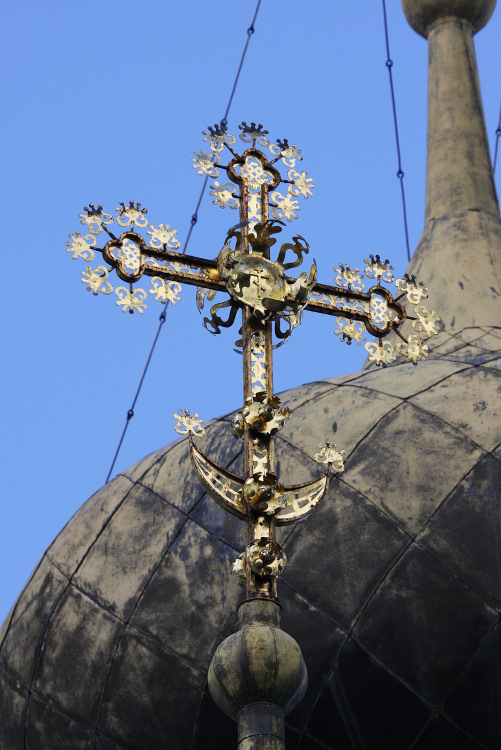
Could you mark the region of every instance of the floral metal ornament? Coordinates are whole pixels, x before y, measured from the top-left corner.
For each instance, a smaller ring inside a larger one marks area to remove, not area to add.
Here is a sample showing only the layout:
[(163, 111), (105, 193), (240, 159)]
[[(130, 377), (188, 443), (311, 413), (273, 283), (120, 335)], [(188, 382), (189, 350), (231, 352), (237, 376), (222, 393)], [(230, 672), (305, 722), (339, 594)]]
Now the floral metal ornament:
[(363, 275), (360, 273), (358, 267), (352, 270), (348, 264), (345, 265), (340, 262), (339, 266), (334, 268), (334, 270), (337, 274), (335, 278), (335, 284), (340, 287), (353, 289), (359, 291), (363, 291), (365, 287), (363, 280)]
[(147, 208), (141, 208), (141, 203), (136, 203), (135, 205), (132, 199), (127, 207), (122, 201), (119, 206), (115, 209), (120, 212), (116, 219), (116, 220), (120, 226), (133, 228), (134, 226), (142, 228), (147, 226), (147, 220), (145, 216), (147, 212)]
[(396, 356), (395, 351), (399, 351), (389, 342), (385, 341), (377, 345), (375, 342), (370, 342), (365, 345), (365, 348), (369, 354), (368, 361), (379, 366), (386, 366), (396, 361)]
[(181, 435), (185, 435), (192, 434), (199, 437), (203, 437), (205, 434), (205, 429), (201, 426), (204, 422), (204, 420), (199, 418), (199, 414), (196, 412), (192, 417), (188, 409), (183, 410), (181, 408), (178, 413), (174, 413), (173, 416), (177, 421), (174, 428), (177, 433)]
[(366, 330), (364, 323), (357, 321), (350, 321), (344, 318), (339, 317), (335, 319), (338, 327), (334, 332), (337, 335), (341, 335), (341, 340), (346, 342), (347, 344), (351, 344), (354, 339), (358, 345), (359, 344), (367, 339), (362, 335)]
[[(209, 126), (207, 131), (203, 131), (204, 140), (210, 147), (209, 153), (203, 150), (194, 153), (193, 166), (199, 174), (217, 178), (223, 169), (227, 176), (239, 189), (231, 188), (231, 183), (214, 182), (210, 189), (210, 194), (215, 197), (213, 203), (222, 207), (239, 208), (241, 201), (245, 206), (245, 220), (250, 222), (251, 227), (256, 223), (272, 218), (289, 222), (297, 218), (300, 206), (298, 197), (308, 198), (313, 195), (314, 183), (304, 170), (300, 172), (294, 169), (297, 162), (302, 160), (301, 152), (295, 144), (290, 145), (287, 139), (270, 142), (269, 131), (264, 129), (262, 124), (242, 122), (239, 126), (239, 139), (250, 146), (240, 157), (236, 149), (237, 137), (227, 132), (227, 126), (219, 125)], [(227, 165), (221, 164), (222, 154), (226, 149), (232, 157)], [(274, 164), (280, 162), (288, 170), (282, 175)], [(285, 193), (276, 189), (281, 184), (285, 185)], [(266, 148), (273, 158), (268, 157), (261, 149)]]
[(70, 241), (66, 241), (67, 251), (72, 253), (71, 257), (74, 259), (80, 258), (86, 261), (93, 261), (95, 258), (95, 253), (92, 248), (96, 243), (96, 237), (89, 234), (83, 236), (78, 231), (74, 234), (70, 234)]
[(416, 334), (411, 334), (406, 342), (398, 342), (395, 346), (395, 350), (400, 354), (406, 357), (406, 361), (417, 365), (418, 360), (425, 360), (428, 356), (428, 349), (427, 345), (423, 344)]
[(284, 486), (277, 482), (277, 477), (272, 474), (261, 475), (260, 473), (256, 473), (245, 481), (242, 490), (242, 496), (247, 503), (256, 511), (268, 515), (275, 515), (283, 509), (287, 507), (287, 499)]
[(112, 224), (114, 220), (111, 214), (103, 213), (103, 207), (101, 204), (96, 208), (93, 203), (89, 203), (89, 206), (84, 207), (85, 214), (79, 214), (79, 218), (81, 219), (81, 224), (86, 224), (90, 233), (95, 235), (99, 235), (105, 225)]
[(396, 280), (395, 284), (398, 290), (404, 293), (411, 304), (417, 305), (423, 299), (428, 298), (428, 290), (424, 283), (416, 280), (415, 275), (409, 275), (406, 273), (402, 279)]
[(326, 441), (326, 444), (318, 444), (319, 450), (314, 456), (315, 461), (319, 463), (328, 464), (331, 469), (335, 472), (344, 472), (344, 461), (345, 451), (343, 450), (338, 451), (336, 445)]
[[(97, 208), (91, 202), (79, 216), (90, 233), (83, 235), (79, 232), (69, 235), (70, 240), (66, 242), (67, 250), (73, 259), (81, 259), (88, 263), (95, 260), (96, 253), (100, 253), (107, 265), (100, 264), (93, 269), (89, 264), (82, 273), (82, 281), (94, 295), (116, 293), (117, 299), (116, 304), (125, 312), (144, 312), (147, 306), (147, 291), (143, 289), (133, 290), (130, 285), (144, 275), (152, 277), (150, 293), (158, 301), (176, 303), (180, 298), (181, 284), (176, 280), (166, 280), (158, 276), (156, 270), (169, 268), (174, 271), (196, 275), (197, 269), (190, 267), (180, 253), (174, 253), (175, 257), (165, 259), (162, 252), (167, 249), (177, 250), (180, 246), (176, 231), (167, 224), (151, 225), (146, 218), (147, 209), (131, 200), (127, 205), (122, 201), (116, 209), (118, 215), (104, 212), (101, 204)], [(119, 279), (129, 284), (129, 288), (121, 286), (114, 288), (108, 277), (112, 270), (116, 271)], [(97, 237), (103, 233), (109, 238), (103, 247), (97, 248)], [(147, 239), (140, 235), (137, 230), (146, 228)], [(113, 233), (114, 222), (120, 230)]]
[[(272, 142), (262, 124), (242, 122), (237, 136), (229, 133), (225, 125), (210, 126), (203, 132), (205, 149), (195, 153), (192, 162), (198, 173), (216, 179), (209, 191), (216, 207), (239, 209), (239, 222), (229, 230), (218, 256), (207, 259), (180, 253), (177, 231), (168, 224), (149, 225), (146, 209), (133, 201), (119, 203), (115, 215), (103, 211), (102, 205), (89, 204), (79, 216), (85, 233), (75, 232), (67, 243), (67, 252), (86, 263), (81, 280), (95, 296), (117, 294), (116, 304), (125, 312), (143, 312), (151, 296), (162, 304), (178, 302), (182, 283), (197, 287), (196, 300), (200, 311), (209, 300), (211, 310), (202, 322), (214, 335), (240, 321), (236, 350), (243, 358), (244, 405), (232, 421), (232, 433), (243, 440), (244, 476), (237, 475), (217, 465), (196, 446), (193, 439), (204, 437), (203, 419), (185, 409), (174, 414), (176, 432), (189, 438), (192, 464), (203, 488), (220, 506), (247, 523), (247, 548), (238, 558), (233, 568), (245, 586), (248, 598), (277, 599), (277, 578), (287, 560), (276, 538), (276, 527), (297, 522), (308, 516), (323, 499), (331, 473), (344, 469), (344, 453), (327, 441), (315, 455), (315, 460), (327, 467), (323, 475), (300, 485), (285, 486), (275, 474), (275, 437), (291, 416), (273, 392), (273, 349), (286, 342), (306, 311), (335, 316), (337, 336), (347, 343), (365, 344), (370, 364), (389, 366), (401, 357), (414, 364), (429, 355), (419, 336), (438, 333), (439, 316), (421, 305), (427, 294), (426, 286), (409, 275), (395, 282), (399, 295), (395, 297), (386, 285), (393, 282), (393, 267), (378, 255), (369, 255), (363, 272), (341, 263), (335, 267), (335, 286), (318, 283), (315, 260), (306, 271), (291, 273), (302, 264), (310, 249), (307, 241), (299, 234), (278, 243), (285, 226), (297, 216), (301, 199), (313, 196), (313, 181), (300, 166), (302, 151), (285, 139)], [(122, 284), (113, 289), (109, 276), (113, 270)], [(404, 334), (406, 320), (411, 320), (410, 335)], [(143, 287), (148, 276), (152, 284), (149, 292)], [(394, 345), (388, 335), (397, 334), (399, 342)], [(225, 293), (221, 302), (214, 299), (218, 292)], [(399, 300), (405, 296), (409, 314)], [(236, 148), (245, 143), (243, 154)], [(98, 248), (98, 236), (105, 239)]]
[(116, 301), (116, 305), (120, 306), (123, 312), (128, 312), (132, 314), (136, 309), (139, 313), (143, 313), (146, 306), (145, 300), (147, 297), (146, 291), (140, 288), (133, 289), (124, 287), (117, 287), (115, 291), (119, 299)]
[(91, 292), (96, 296), (100, 292), (106, 295), (111, 294), (113, 290), (111, 283), (107, 280), (108, 274), (108, 270), (105, 266), (101, 265), (92, 270), (90, 266), (86, 266), (84, 271), (82, 271), (82, 283), (86, 284), (86, 289)]
[(242, 437), (244, 433), (245, 425), (249, 426), (255, 433), (272, 436), (276, 434), (284, 425), (290, 416), (290, 412), (289, 408), (279, 408), (280, 400), (277, 396), (269, 397), (263, 389), (255, 395), (247, 399), (242, 410), (235, 415), (232, 422), (232, 432), (235, 437)]
[(155, 300), (164, 304), (168, 301), (174, 306), (180, 299), (181, 284), (173, 281), (166, 281), (159, 277), (153, 277), (151, 281), (152, 285), (152, 289), (150, 289), (150, 294), (154, 295)]

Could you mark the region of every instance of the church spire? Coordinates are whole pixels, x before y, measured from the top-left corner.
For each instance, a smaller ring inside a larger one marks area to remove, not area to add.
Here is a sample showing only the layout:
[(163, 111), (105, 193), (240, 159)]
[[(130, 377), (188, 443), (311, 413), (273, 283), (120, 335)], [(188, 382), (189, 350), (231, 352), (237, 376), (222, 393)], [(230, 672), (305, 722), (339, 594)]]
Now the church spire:
[(499, 210), (489, 153), (472, 36), (488, 22), (497, 0), (402, 0), (404, 11), (411, 26), (428, 40), (429, 50), (427, 179), (425, 229), (408, 270), (426, 283), (433, 284), (435, 306), (442, 314), (447, 329), (460, 330), (469, 326), (501, 325), (501, 232), (499, 222)]

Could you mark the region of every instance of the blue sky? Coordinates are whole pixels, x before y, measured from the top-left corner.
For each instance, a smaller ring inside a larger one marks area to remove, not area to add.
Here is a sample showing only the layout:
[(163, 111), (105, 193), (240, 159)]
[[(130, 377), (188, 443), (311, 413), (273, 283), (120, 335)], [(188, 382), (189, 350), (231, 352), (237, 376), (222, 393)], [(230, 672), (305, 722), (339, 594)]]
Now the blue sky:
[[(151, 303), (144, 314), (124, 315), (109, 297), (94, 298), (80, 283), (82, 264), (65, 253), (68, 234), (82, 229), (77, 216), (90, 201), (112, 211), (122, 201), (141, 201), (152, 224), (167, 223), (177, 228), (183, 244), (203, 180), (190, 165), (193, 153), (203, 147), (201, 131), (222, 118), (256, 2), (133, 2), (129, 0), (20, 2), (5, 6), (2, 21), (3, 158), (2, 163), (3, 253), (7, 271), (3, 280), (3, 336), (2, 415), (3, 419), (0, 572), (0, 622), (8, 611), (43, 552), (78, 507), (103, 484), (157, 326), (160, 304)], [(231, 133), (242, 120), (263, 122), (273, 138), (287, 138), (304, 152), (301, 166), (316, 183), (315, 197), (302, 201), (299, 217), (285, 232), (302, 234), (309, 242), (322, 282), (333, 283), (333, 266), (342, 261), (357, 266), (370, 251), (391, 259), (400, 275), (407, 266), (381, 6), (380, 1), (354, 0), (350, 2), (263, 0), (228, 122)], [(171, 308), (114, 473), (176, 438), (172, 413), (183, 407), (200, 413), (206, 420), (242, 406), (240, 359), (233, 351), (236, 328), (214, 338), (202, 327), (192, 288), (184, 288), (181, 303)], [(427, 46), (407, 25), (398, 0), (387, 0), (391, 51), (397, 101), (411, 247), (415, 247), (423, 227), (425, 166)], [(360, 369), (365, 350), (340, 344), (329, 318), (308, 314), (289, 342), (276, 353), (275, 392), (308, 382)], [(500, 9), (476, 39), (487, 126), (492, 147), (498, 121), (501, 13)], [(215, 258), (237, 213), (214, 206), (206, 195), (188, 248), (191, 254)]]

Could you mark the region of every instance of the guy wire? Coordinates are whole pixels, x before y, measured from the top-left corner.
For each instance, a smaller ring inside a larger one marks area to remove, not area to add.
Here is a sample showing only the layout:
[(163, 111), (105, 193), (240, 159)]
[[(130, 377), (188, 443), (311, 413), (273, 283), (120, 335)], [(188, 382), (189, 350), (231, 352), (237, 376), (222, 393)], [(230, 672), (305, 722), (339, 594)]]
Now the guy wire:
[[(106, 484), (109, 482), (130, 422), (134, 415), (134, 409), (139, 396), (160, 334), (162, 327), (165, 323), (169, 301), (167, 300), (159, 317), (159, 324), (132, 402), (131, 406), (127, 412), (125, 424), (106, 479)], [(247, 30), (247, 37), (237, 71), (234, 80), (231, 92), (221, 124), (224, 127), (227, 123), (227, 118), (234, 96), (249, 44), (251, 38), (255, 30), (254, 25), (260, 8), (261, 0), (258, 0), (252, 20), (251, 24)], [(208, 175), (206, 175), (199, 196), (196, 206), (191, 218), (189, 230), (182, 251), (182, 255), (186, 252), (193, 229), (197, 222), (198, 218), (198, 211), (207, 185)]]
[(387, 20), (386, 5), (385, 0), (382, 1), (386, 47), (387, 58), (386, 64), (388, 71), (392, 105), (393, 116), (398, 164), (398, 169), (396, 175), (400, 182), (405, 236), (407, 257), (410, 262), (410, 251), (408, 229), (406, 201), (404, 183), (404, 172), (402, 169), (400, 144), (397, 115), (395, 94), (392, 73), (393, 61), (390, 54), (388, 25)]

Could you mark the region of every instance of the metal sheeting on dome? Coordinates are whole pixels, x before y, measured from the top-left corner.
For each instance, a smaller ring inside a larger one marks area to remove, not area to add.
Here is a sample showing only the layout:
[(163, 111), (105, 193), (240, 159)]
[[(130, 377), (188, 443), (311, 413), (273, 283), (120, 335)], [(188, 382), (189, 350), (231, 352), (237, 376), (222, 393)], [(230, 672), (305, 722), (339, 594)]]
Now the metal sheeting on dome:
[[(292, 481), (319, 473), (312, 456), (326, 431), (347, 449), (347, 471), (332, 480), (327, 496), (310, 520), (286, 532), (290, 563), (279, 584), (284, 628), (301, 644), (311, 683), (304, 701), (288, 716), (288, 747), (324, 747), (385, 746), (410, 748), (423, 731), (422, 748), (432, 736), (457, 737), (457, 747), (495, 747), (501, 736), (487, 700), (479, 701), (476, 721), (465, 708), (479, 693), (478, 678), (499, 691), (498, 659), (499, 555), (501, 452), (499, 329), (471, 329), (442, 339), (444, 354), (419, 368), (405, 364), (305, 386), (282, 396), (295, 417), (279, 436), (277, 454), (281, 475)], [(33, 737), (27, 747), (83, 747), (114, 748), (206, 747), (204, 725), (224, 720), (216, 707), (205, 699), (200, 728), (196, 726), (212, 652), (234, 625), (236, 604), (242, 594), (229, 569), (243, 542), (243, 525), (220, 509), (202, 491), (189, 467), (188, 440), (183, 440), (148, 457), (94, 495), (72, 519), (47, 552), (4, 628), (3, 676), (13, 688), (2, 692), (12, 704), (9, 748), (22, 747), (25, 720)], [(211, 423), (201, 448), (238, 473), (242, 446), (230, 433), (230, 417)]]

